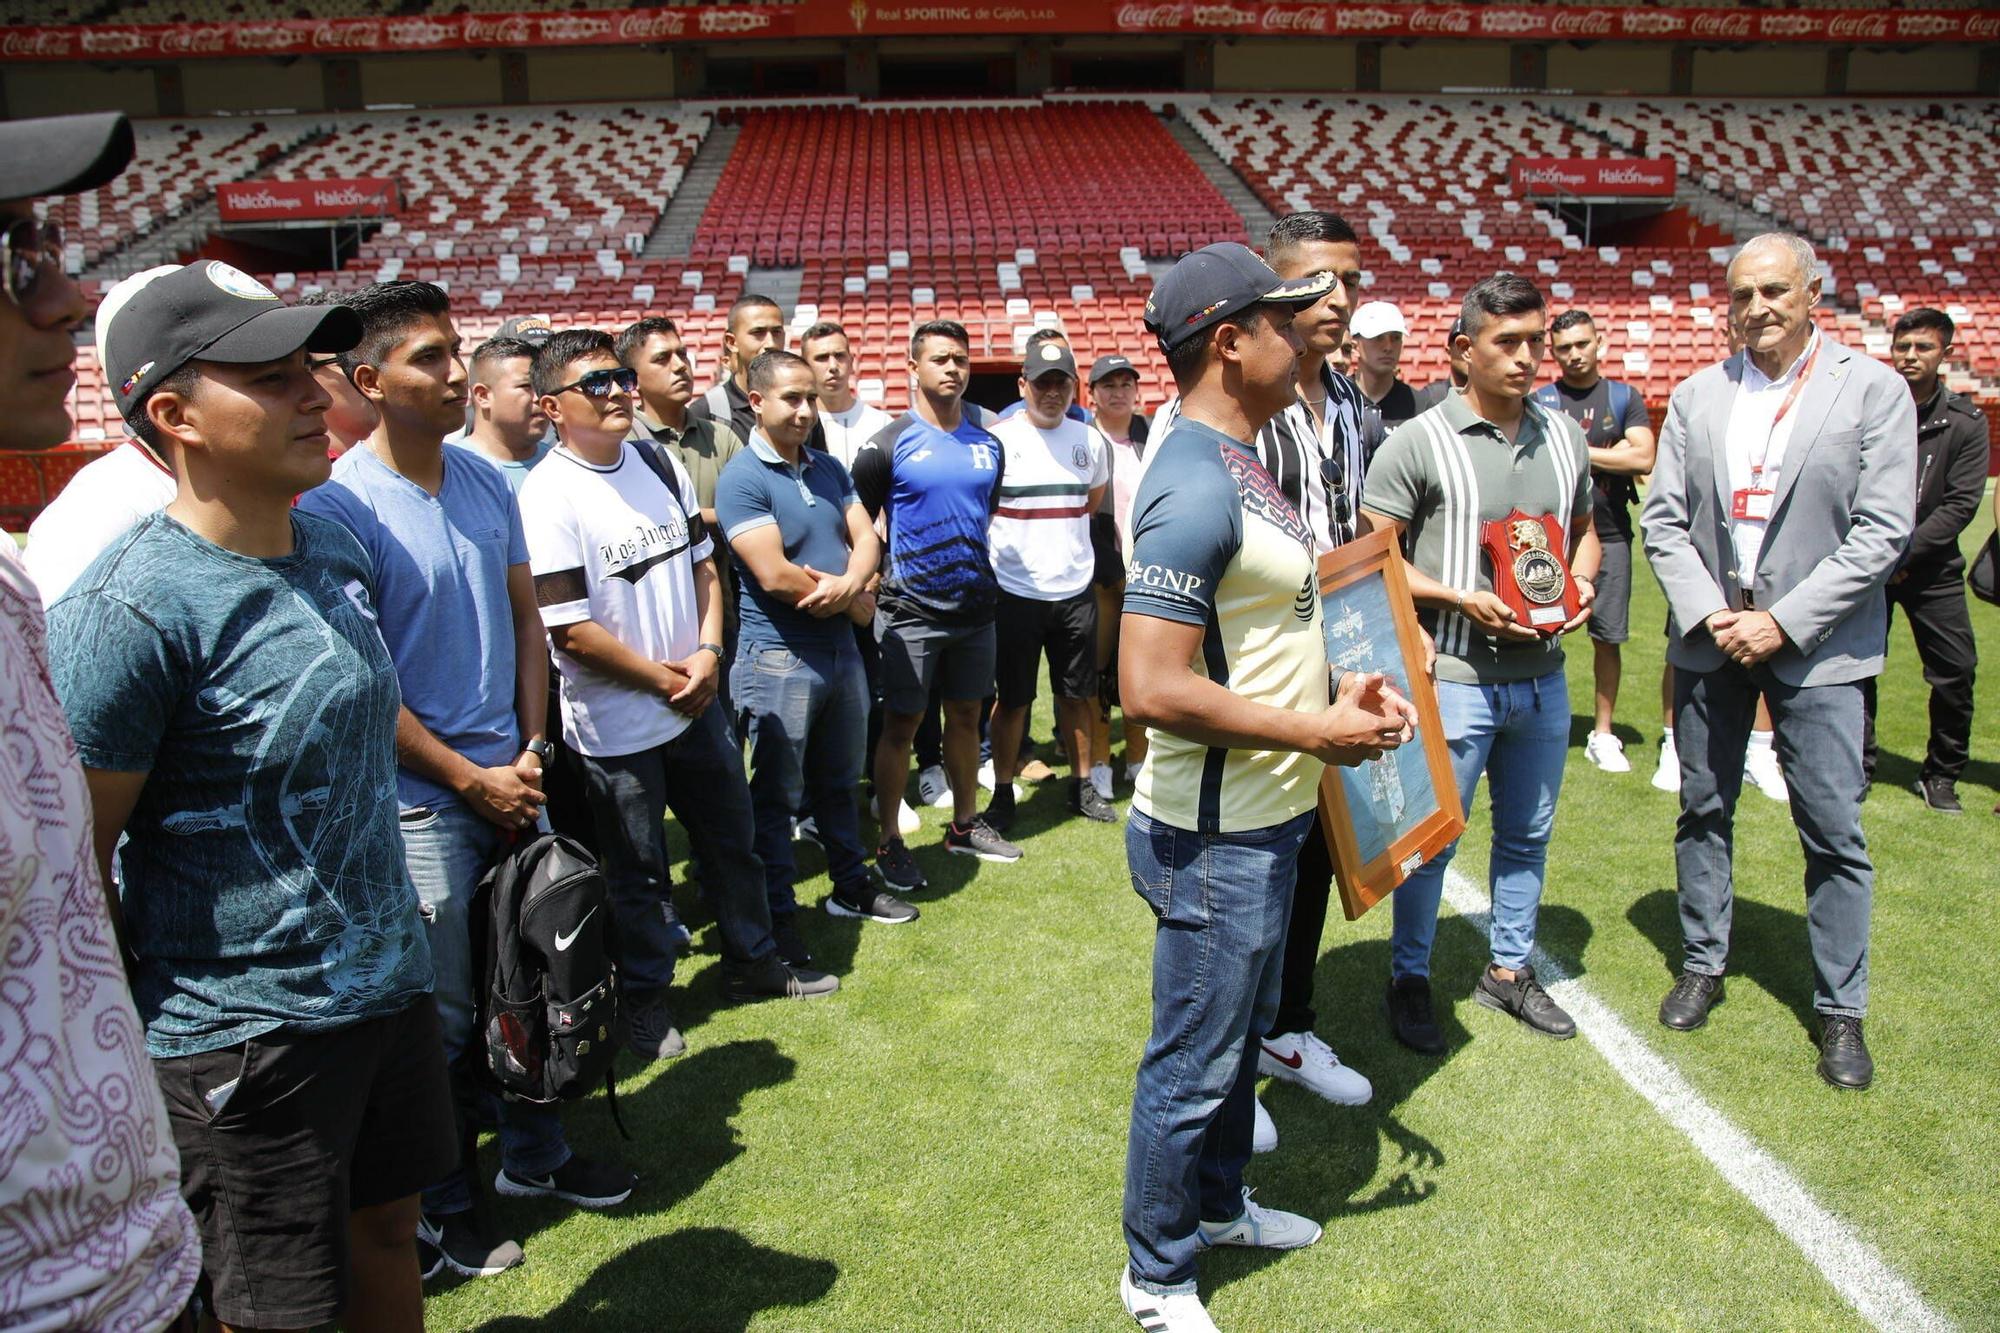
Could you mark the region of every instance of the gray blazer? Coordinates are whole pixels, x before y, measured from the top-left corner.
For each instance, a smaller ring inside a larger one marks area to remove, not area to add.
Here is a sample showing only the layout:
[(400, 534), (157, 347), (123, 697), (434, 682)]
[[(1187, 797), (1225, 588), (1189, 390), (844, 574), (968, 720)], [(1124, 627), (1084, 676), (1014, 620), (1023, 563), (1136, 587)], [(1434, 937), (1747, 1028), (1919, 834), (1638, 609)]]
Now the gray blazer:
[(1793, 686), (1847, 683), (1879, 674), (1886, 647), (1887, 614), (1883, 588), (1913, 530), (1917, 441), (1915, 408), (1905, 382), (1887, 366), (1822, 334), (1821, 353), (1794, 409), (1797, 417), (1776, 486), (1774, 509), (1755, 571), (1737, 571), (1729, 531), (1731, 495), (1726, 447), (1728, 421), (1748, 354), (1742, 352), (1683, 381), (1672, 394), (1642, 515), (1645, 550), (1669, 603), (1669, 662), (1700, 673), (1717, 669), (1726, 661), (1703, 626), (1710, 614), (1743, 607), (1746, 582), (1758, 608), (1772, 613), (1789, 641), (1768, 663), (1779, 679)]

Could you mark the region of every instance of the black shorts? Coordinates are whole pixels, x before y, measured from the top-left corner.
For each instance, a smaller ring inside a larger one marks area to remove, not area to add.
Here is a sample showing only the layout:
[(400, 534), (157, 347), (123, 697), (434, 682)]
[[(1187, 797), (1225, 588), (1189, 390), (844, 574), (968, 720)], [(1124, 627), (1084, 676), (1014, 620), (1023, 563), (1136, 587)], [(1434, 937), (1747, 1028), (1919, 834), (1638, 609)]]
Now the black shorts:
[(996, 695), (1001, 708), (1023, 707), (1035, 701), (1042, 657), (1046, 652), (1053, 692), (1059, 698), (1090, 699), (1099, 686), (1096, 665), (1098, 614), (1094, 589), (1087, 587), (1075, 596), (1059, 601), (1041, 601), (1001, 592), (997, 612)]
[(397, 1013), (321, 1033), (290, 1035), (281, 1029), (232, 1047), (154, 1062), (181, 1160), (182, 1190), (202, 1235), (204, 1285), (213, 1314), (227, 1325), (257, 1327), (313, 1327), (336, 1319), (347, 1301), (349, 1213), (405, 1198), (440, 1180), (458, 1166), (458, 1145), (438, 1015), (431, 995)]

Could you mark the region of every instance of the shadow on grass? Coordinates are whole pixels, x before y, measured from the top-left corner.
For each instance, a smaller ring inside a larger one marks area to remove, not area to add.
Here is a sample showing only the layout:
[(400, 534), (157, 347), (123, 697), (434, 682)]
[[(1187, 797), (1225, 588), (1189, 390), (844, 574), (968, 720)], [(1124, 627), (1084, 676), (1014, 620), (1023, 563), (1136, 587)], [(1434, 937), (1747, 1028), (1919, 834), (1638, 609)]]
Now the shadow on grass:
[[(1744, 979), (1762, 988), (1791, 1011), (1809, 1034), (1814, 1028), (1812, 960), (1803, 913), (1746, 900), (1739, 894), (1734, 898), (1727, 973), (1732, 978)], [(1685, 946), (1678, 911), (1677, 893), (1660, 889), (1640, 897), (1627, 911), (1628, 920), (1660, 950), (1668, 977), (1677, 977), (1685, 960)]]
[[(1913, 788), (1921, 773), (1921, 758), (1914, 758), (1886, 749), (1879, 749), (1870, 787), (1892, 787), (1916, 800)], [(1967, 763), (1957, 780), (1961, 784), (1970, 784), (2000, 791), (2000, 764), (1974, 758)]]
[[(1575, 749), (1583, 748), (1594, 726), (1594, 717), (1587, 715), (1572, 714), (1568, 747)], [(1613, 720), (1612, 734), (1630, 750), (1644, 741), (1646, 737), (1634, 726)]]
[[(1245, 1176), (1259, 1187), (1260, 1203), (1306, 1214), (1325, 1224), (1426, 1202), (1445, 1186), (1449, 1164), (1448, 1148), (1404, 1124), (1397, 1112), (1435, 1072), (1475, 1038), (1456, 1015), (1489, 957), (1487, 936), (1467, 918), (1447, 914), (1439, 919), (1432, 955), (1433, 994), (1438, 1025), (1447, 1045), (1443, 1055), (1428, 1056), (1404, 1048), (1389, 1032), (1382, 1002), (1390, 965), (1389, 940), (1360, 941), (1329, 950), (1315, 972), (1316, 1027), (1349, 1065), (1367, 1074), (1375, 1092), (1368, 1106), (1351, 1108), (1333, 1106), (1304, 1089), (1272, 1079), (1261, 1096), (1281, 1132), (1277, 1151), (1254, 1159)], [(1283, 1257), (1280, 1251), (1227, 1248), (1203, 1258), (1202, 1288), (1215, 1291)], [(1591, 934), (1587, 920), (1573, 909), (1551, 905), (1541, 911), (1539, 933), (1546, 946), (1571, 961), (1581, 956)], [(1493, 1013), (1495, 1025), (1512, 1021)], [(1387, 1169), (1388, 1178), (1370, 1188)]]
[(638, 1330), (679, 1329), (724, 1333), (745, 1329), (760, 1311), (806, 1306), (827, 1294), (840, 1272), (832, 1261), (804, 1257), (756, 1245), (732, 1231), (713, 1228), (688, 1228), (645, 1240), (598, 1265), (561, 1305), (543, 1316), (506, 1316), (477, 1325), (478, 1333), (525, 1333), (547, 1329)]

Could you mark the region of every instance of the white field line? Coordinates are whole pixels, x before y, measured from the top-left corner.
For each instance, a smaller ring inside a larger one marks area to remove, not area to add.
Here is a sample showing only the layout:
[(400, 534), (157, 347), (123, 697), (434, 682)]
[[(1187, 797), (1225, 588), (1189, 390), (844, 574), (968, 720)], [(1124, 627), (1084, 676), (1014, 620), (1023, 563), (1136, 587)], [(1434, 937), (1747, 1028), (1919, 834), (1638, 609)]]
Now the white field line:
[[(1850, 1305), (1879, 1330), (1948, 1331), (1955, 1326), (1932, 1306), (1855, 1230), (1820, 1204), (1797, 1177), (1702, 1097), (1685, 1078), (1567, 970), (1538, 946), (1530, 959), (1538, 977), (1555, 1000), (1573, 1017), (1580, 1032), (1621, 1076), (1716, 1167), (1723, 1177), (1777, 1227)], [(1443, 881), (1445, 902), (1484, 934), (1489, 928), (1490, 900), (1485, 891), (1450, 866)]]

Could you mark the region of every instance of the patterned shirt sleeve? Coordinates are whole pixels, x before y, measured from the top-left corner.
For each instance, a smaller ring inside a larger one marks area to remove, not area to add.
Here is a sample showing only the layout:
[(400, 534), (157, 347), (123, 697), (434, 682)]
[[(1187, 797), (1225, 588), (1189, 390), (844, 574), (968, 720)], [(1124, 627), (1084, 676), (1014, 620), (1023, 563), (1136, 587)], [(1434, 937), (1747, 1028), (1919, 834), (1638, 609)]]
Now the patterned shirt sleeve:
[(142, 772), (151, 770), (184, 689), (183, 669), (158, 626), (137, 609), (102, 591), (92, 590), (63, 599), (47, 616), (51, 676), (86, 767), (105, 771)]

